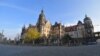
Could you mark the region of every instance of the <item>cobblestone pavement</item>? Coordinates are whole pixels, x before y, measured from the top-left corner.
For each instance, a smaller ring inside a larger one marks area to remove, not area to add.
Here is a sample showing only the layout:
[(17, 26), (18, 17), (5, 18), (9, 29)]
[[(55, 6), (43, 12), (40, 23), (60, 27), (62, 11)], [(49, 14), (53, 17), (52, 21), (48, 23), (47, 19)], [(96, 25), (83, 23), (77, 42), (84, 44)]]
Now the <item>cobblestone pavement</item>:
[(0, 56), (100, 56), (100, 45), (96, 45), (82, 46), (78, 46), (74, 47), (76, 46), (72, 47), (60, 46), (42, 46), (38, 47), (34, 46), (36, 47), (28, 46), (14, 46), (10, 45), (12, 46), (8, 45), (0, 45)]

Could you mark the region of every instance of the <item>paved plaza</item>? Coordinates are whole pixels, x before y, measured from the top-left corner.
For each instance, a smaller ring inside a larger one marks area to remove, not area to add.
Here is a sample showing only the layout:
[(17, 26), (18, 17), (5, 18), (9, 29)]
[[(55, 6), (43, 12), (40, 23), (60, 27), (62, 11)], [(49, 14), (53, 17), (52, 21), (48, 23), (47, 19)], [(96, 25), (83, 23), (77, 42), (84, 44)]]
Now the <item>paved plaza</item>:
[(36, 47), (35, 45), (35, 47), (29, 46), (20, 46), (8, 45), (4, 45), (0, 44), (0, 56), (100, 56), (100, 45), (95, 45), (81, 46), (68, 47), (64, 46), (40, 46)]

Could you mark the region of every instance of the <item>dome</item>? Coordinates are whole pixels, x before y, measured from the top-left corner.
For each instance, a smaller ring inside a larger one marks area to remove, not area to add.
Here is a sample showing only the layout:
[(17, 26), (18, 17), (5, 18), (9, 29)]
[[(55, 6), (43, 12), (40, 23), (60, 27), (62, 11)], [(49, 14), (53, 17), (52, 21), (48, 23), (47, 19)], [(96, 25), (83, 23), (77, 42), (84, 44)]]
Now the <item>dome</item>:
[(86, 14), (84, 20), (84, 21), (91, 20), (90, 17), (89, 18)]
[(78, 25), (82, 25), (82, 22), (79, 20), (77, 24)]
[(39, 16), (41, 17), (45, 17), (44, 12), (42, 9), (41, 12)]
[(45, 24), (46, 20), (44, 13), (44, 11), (42, 9), (38, 19), (37, 24), (40, 24), (38, 25), (43, 24), (41, 25)]

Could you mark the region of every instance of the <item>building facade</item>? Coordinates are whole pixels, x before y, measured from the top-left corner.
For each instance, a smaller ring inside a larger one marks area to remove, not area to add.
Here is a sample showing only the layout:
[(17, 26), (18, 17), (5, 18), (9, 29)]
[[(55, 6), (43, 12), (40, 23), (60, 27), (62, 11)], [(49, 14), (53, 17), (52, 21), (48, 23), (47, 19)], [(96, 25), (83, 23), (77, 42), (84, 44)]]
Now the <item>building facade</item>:
[(93, 35), (94, 31), (94, 28), (92, 22), (92, 21), (89, 17), (85, 16), (83, 24), (81, 21), (78, 21), (78, 23), (76, 25), (70, 26), (65, 27), (65, 34), (67, 34), (71, 36), (73, 38), (83, 38), (90, 37), (94, 37), (94, 33)]
[(38, 19), (36, 26), (41, 35), (41, 38), (43, 36), (48, 37), (50, 33), (51, 27), (51, 23), (50, 22), (46, 20), (46, 18), (44, 14), (44, 11), (42, 9)]
[(34, 26), (30, 24), (29, 26), (26, 30), (25, 26), (22, 28), (22, 32), (21, 35), (23, 36), (24, 33), (28, 31), (27, 30), (28, 28), (33, 27), (31, 28), (37, 28), (38, 32), (40, 32), (42, 38), (43, 37), (50, 38), (51, 37), (55, 37), (56, 39), (60, 39), (66, 34), (72, 37), (73, 38), (80, 38), (93, 37), (94, 36), (93, 32), (94, 34), (94, 28), (92, 23), (92, 19), (91, 21), (90, 17), (86, 16), (85, 17), (83, 22), (79, 21), (78, 22), (76, 25), (70, 26), (65, 26), (60, 23), (56, 22), (55, 23), (53, 26), (46, 18), (43, 10), (41, 10), (41, 14), (40, 12), (39, 17), (37, 22), (35, 26)]

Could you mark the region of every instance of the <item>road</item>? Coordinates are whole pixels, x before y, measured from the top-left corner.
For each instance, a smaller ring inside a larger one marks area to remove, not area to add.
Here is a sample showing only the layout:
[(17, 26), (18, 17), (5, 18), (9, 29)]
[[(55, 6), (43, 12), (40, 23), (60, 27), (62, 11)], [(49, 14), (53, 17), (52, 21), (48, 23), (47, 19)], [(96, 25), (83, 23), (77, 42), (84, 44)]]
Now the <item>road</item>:
[(44, 46), (38, 47), (34, 46), (36, 47), (28, 46), (18, 46), (8, 45), (4, 45), (0, 44), (0, 56), (100, 56), (100, 45), (96, 45), (82, 46), (71, 47), (61, 46)]

